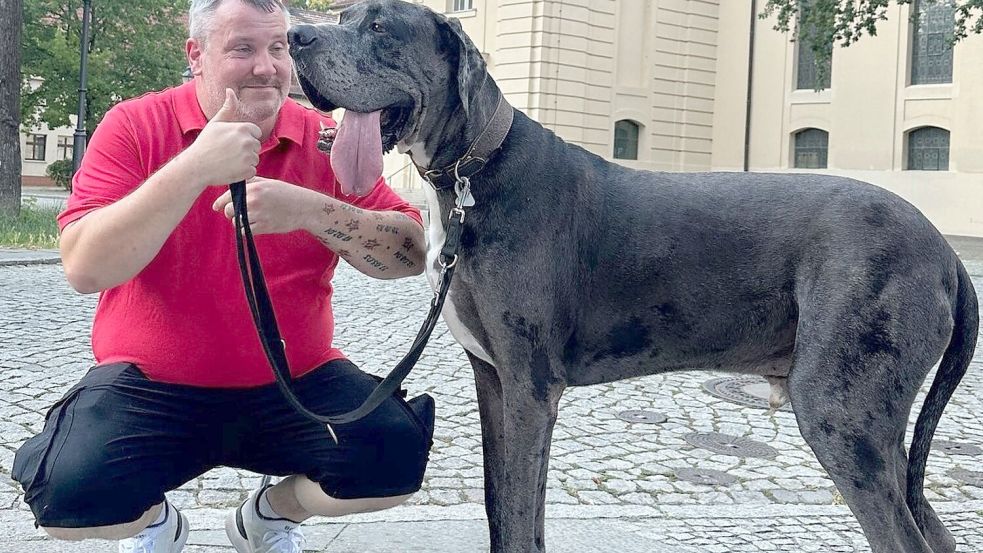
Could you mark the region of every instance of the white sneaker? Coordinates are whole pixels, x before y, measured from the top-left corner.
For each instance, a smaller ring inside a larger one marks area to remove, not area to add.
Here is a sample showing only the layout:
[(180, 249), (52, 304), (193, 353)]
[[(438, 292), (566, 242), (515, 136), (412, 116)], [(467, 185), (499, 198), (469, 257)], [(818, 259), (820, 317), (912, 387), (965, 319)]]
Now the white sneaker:
[(186, 516), (166, 502), (164, 502), (165, 516), (164, 521), (148, 527), (134, 537), (119, 541), (119, 553), (180, 553), (188, 539), (189, 525)]
[(226, 521), (226, 532), (237, 553), (302, 553), (303, 535), (299, 528), (299, 524), (284, 518), (269, 518), (260, 514), (258, 504), (260, 497), (271, 486), (267, 486), (253, 492), (242, 505), (229, 515)]

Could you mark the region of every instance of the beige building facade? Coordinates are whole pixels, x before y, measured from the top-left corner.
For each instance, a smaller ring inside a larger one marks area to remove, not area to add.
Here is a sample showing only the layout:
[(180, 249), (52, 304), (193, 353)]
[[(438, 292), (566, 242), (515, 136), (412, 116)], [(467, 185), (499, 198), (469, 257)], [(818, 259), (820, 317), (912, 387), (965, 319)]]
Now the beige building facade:
[[(983, 38), (974, 35), (958, 43), (950, 53), (949, 82), (913, 83), (913, 73), (925, 59), (925, 40), (931, 53), (948, 46), (935, 33), (927, 37), (909, 18), (916, 6), (891, 6), (875, 37), (833, 51), (830, 86), (826, 90), (800, 89), (799, 45), (772, 28), (775, 22), (751, 16), (764, 6), (764, 0), (421, 0), (429, 7), (459, 18), (511, 103), (567, 140), (606, 158), (637, 168), (664, 171), (742, 171), (800, 171), (845, 175), (881, 185), (914, 203), (946, 234), (983, 236), (983, 126)], [(389, 154), (385, 168), (393, 186), (411, 195), (422, 185), (405, 156)], [(912, 56), (921, 43), (921, 62)]]
[[(946, 234), (983, 236), (983, 102), (983, 37), (973, 35), (949, 49), (938, 29), (950, 26), (951, 14), (928, 14), (920, 28), (909, 17), (920, 4), (890, 7), (875, 36), (833, 51), (829, 87), (818, 92), (803, 84), (803, 53), (790, 36), (773, 30), (774, 22), (753, 17), (766, 3), (760, 0), (413, 0), (460, 19), (511, 104), (569, 141), (604, 157), (635, 168), (662, 171), (805, 171), (849, 176), (885, 187), (915, 204)], [(422, 202), (422, 183), (408, 157), (395, 151), (385, 156), (384, 175), (396, 190), (415, 201)], [(61, 157), (56, 142), (71, 129), (30, 131), (46, 135), (46, 161)], [(42, 178), (45, 162), (25, 161), (25, 174)], [(307, 14), (297, 13), (296, 22), (319, 23)], [(336, 0), (340, 7), (358, 0)]]

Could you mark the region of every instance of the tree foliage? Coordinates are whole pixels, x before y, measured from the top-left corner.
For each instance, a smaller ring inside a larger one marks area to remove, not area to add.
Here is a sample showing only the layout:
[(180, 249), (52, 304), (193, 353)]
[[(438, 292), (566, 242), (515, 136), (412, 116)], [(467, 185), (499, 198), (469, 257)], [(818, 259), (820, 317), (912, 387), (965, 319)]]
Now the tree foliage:
[[(92, 16), (88, 65), (88, 93), (87, 128), (90, 133), (109, 108), (120, 100), (180, 83), (186, 63), (183, 47), (186, 35), (187, 0), (92, 0)], [(24, 80), (22, 91), (22, 123), (29, 128), (42, 121), (53, 127), (70, 125), (69, 116), (77, 113), (82, 12), (83, 0), (25, 0), (22, 72)], [(30, 77), (41, 78), (41, 86), (31, 87)]]
[[(914, 0), (768, 0), (759, 17), (766, 18), (774, 16), (776, 20), (775, 29), (784, 32), (794, 29), (797, 38), (810, 44), (818, 54), (832, 45), (848, 46), (866, 35), (875, 36), (877, 23), (887, 19), (887, 10), (893, 2), (899, 5), (912, 4)], [(983, 32), (983, 0), (921, 0), (928, 3), (951, 2), (956, 5), (956, 17), (954, 23), (954, 39), (959, 40), (971, 33), (978, 34)]]
[(289, 6), (318, 11), (327, 11), (332, 5), (332, 0), (290, 0)]
[[(826, 77), (833, 47), (838, 44), (843, 47), (853, 44), (865, 35), (876, 36), (878, 23), (887, 19), (887, 12), (892, 3), (900, 5), (913, 4), (913, 0), (769, 0), (759, 15), (762, 19), (775, 17), (774, 29), (786, 33), (793, 30), (793, 39), (812, 50), (815, 55), (816, 72), (819, 77)], [(978, 34), (983, 32), (983, 0), (919, 0), (928, 3), (948, 2), (956, 6), (953, 26), (952, 43), (964, 38), (971, 33)], [(917, 13), (912, 9), (912, 19), (917, 19)]]

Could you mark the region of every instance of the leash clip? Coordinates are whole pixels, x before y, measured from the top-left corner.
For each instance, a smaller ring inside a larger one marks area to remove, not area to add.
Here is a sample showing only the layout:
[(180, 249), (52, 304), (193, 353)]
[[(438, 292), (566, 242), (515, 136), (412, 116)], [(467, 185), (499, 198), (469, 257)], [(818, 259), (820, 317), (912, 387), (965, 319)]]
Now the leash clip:
[(458, 176), (454, 186), (456, 197), (456, 209), (453, 211), (461, 211), (461, 219), (463, 223), (463, 207), (471, 207), (475, 205), (475, 202), (470, 190), (471, 183), (468, 177), (460, 177)]

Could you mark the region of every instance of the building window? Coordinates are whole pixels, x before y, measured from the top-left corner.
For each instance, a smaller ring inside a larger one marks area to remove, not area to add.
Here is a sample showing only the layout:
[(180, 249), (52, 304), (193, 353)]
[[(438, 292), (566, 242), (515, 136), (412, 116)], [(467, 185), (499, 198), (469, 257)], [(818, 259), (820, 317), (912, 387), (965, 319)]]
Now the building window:
[(473, 0), (449, 0), (449, 12), (453, 12), (468, 11), (473, 9)]
[(57, 145), (57, 159), (62, 160), (73, 159), (73, 136), (63, 136), (58, 136)]
[[(831, 88), (831, 69), (832, 43), (825, 46), (826, 60), (822, 65), (817, 67), (817, 55), (811, 44), (814, 28), (811, 24), (805, 31), (799, 29), (797, 36), (796, 81), (796, 90), (821, 90)], [(800, 22), (808, 13), (809, 5), (812, 0), (801, 0), (799, 4), (800, 10)]]
[(616, 122), (615, 126), (614, 141), (614, 159), (638, 160), (639, 125), (633, 121), (627, 120), (621, 120)]
[(908, 136), (908, 170), (949, 171), (949, 150), (950, 134), (948, 130), (935, 127), (924, 127), (910, 132)]
[(816, 169), (823, 169), (827, 168), (828, 153), (828, 133), (820, 129), (811, 128), (798, 131), (794, 136), (794, 158), (793, 167), (797, 168)]
[(917, 17), (913, 25), (911, 56), (911, 85), (952, 83), (953, 54), (952, 41), (955, 18), (955, 5), (949, 0), (928, 1), (916, 0), (914, 9)]
[(46, 135), (40, 134), (28, 134), (27, 137), (25, 153), (25, 160), (32, 161), (45, 161)]

